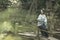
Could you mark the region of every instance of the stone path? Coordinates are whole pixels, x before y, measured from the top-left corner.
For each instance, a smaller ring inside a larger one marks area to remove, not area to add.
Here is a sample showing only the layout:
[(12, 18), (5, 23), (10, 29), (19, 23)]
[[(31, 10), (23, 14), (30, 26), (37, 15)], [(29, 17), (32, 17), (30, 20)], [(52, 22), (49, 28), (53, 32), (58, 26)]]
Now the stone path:
[[(24, 32), (26, 33), (18, 33), (19, 35), (29, 37), (36, 37), (37, 35), (32, 32), (33, 33)], [(0, 40), (3, 40), (4, 38), (7, 34), (0, 34)], [(40, 36), (40, 39), (43, 40), (49, 40), (47, 38)], [(53, 37), (49, 37), (50, 40), (59, 40)]]
[[(33, 33), (29, 33), (28, 32), (24, 33), (17, 33), (22, 36), (26, 36), (30, 37), (33, 36), (31, 37), (36, 37), (37, 35)], [(43, 37), (40, 36), (41, 40), (49, 40), (47, 38)], [(49, 37), (50, 40), (59, 40), (53, 37)]]

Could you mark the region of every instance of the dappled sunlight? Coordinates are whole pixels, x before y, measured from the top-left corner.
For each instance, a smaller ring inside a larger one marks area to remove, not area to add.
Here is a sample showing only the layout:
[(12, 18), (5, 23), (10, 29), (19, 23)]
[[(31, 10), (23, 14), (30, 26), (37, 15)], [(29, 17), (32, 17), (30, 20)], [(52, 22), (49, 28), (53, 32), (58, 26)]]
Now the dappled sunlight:
[(6, 21), (3, 22), (1, 28), (2, 26), (2, 32), (7, 31), (11, 31), (12, 27), (11, 23)]
[(15, 40), (15, 38), (10, 35), (7, 36), (7, 38), (6, 36), (4, 40)]

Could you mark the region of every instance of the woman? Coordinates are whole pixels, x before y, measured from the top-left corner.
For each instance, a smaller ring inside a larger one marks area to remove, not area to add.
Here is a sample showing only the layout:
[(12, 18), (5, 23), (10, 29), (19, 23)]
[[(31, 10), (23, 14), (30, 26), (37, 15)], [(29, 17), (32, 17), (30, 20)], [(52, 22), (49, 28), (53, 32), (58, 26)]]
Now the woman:
[[(46, 32), (44, 32), (47, 31), (47, 18), (45, 14), (44, 15), (44, 10), (41, 10), (41, 14), (38, 16), (37, 21), (38, 21), (38, 25), (37, 25), (40, 30), (41, 28), (41, 32), (42, 36), (48, 37), (48, 33)], [(44, 31), (42, 30), (46, 30)]]

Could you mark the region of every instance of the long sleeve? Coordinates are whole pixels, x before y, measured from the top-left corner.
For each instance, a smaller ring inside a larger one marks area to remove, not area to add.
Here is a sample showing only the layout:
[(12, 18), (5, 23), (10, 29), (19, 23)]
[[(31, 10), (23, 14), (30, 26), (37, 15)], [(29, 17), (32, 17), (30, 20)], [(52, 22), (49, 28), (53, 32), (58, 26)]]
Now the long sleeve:
[(41, 19), (41, 15), (39, 15), (37, 19), (38, 23), (37, 26), (41, 26), (42, 24)]
[(44, 20), (46, 27), (47, 25), (47, 17), (45, 15), (45, 20)]
[(39, 15), (37, 19), (38, 23), (41, 19), (41, 15)]

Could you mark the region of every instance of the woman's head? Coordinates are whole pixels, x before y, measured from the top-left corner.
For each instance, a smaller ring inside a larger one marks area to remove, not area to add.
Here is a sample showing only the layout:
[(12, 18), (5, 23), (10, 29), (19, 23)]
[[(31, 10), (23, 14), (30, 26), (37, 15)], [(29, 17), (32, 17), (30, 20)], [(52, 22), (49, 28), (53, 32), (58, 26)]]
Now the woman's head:
[(44, 10), (41, 10), (41, 14), (44, 14)]
[(43, 8), (44, 9), (40, 10), (42, 15), (43, 13), (44, 15), (45, 10), (44, 12), (45, 9)]

